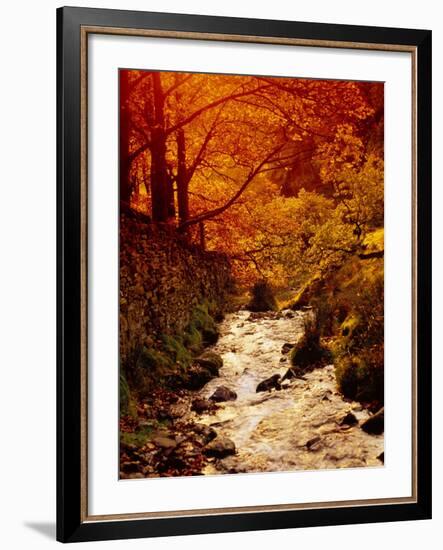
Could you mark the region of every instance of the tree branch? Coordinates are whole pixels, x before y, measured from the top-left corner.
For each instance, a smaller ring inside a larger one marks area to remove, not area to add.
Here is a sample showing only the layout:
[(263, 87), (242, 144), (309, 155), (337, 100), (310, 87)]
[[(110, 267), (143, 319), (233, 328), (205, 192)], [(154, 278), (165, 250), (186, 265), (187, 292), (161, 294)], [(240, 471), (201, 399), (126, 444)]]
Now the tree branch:
[(256, 168), (251, 171), (246, 179), (237, 191), (224, 205), (197, 216), (188, 220), (179, 227), (183, 229), (189, 226), (199, 223), (208, 219), (219, 215), (229, 208), (243, 193), (248, 186), (259, 173), (262, 169), (277, 152), (285, 145), (283, 143), (276, 148), (260, 162)]

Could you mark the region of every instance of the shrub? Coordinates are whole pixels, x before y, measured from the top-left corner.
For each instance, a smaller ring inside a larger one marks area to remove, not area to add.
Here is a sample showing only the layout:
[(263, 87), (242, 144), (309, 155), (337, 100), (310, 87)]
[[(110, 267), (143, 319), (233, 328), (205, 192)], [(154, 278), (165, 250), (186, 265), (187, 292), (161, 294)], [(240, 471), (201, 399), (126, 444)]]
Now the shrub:
[(359, 355), (345, 354), (340, 355), (335, 361), (335, 370), (338, 387), (345, 397), (365, 402), (370, 402), (375, 401), (383, 403), (384, 385), (383, 360), (381, 350), (364, 350)]
[(328, 350), (322, 346), (320, 339), (320, 327), (316, 315), (311, 313), (305, 317), (304, 326), (304, 332), (302, 336), (295, 345), (291, 351), (290, 358), (292, 365), (304, 369), (321, 364), (330, 359), (330, 354)]
[(253, 312), (275, 311), (277, 308), (277, 304), (274, 295), (270, 286), (266, 281), (262, 280), (255, 283), (252, 289), (252, 297), (250, 302), (245, 308)]

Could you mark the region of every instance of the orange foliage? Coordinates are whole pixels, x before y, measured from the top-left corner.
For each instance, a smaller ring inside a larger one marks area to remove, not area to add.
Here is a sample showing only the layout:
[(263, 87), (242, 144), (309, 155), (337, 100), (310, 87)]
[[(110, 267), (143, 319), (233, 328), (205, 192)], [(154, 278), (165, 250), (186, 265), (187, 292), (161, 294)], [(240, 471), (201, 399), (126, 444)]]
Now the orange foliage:
[[(311, 262), (319, 262), (314, 253), (309, 260), (307, 250), (311, 253), (315, 242), (318, 255), (325, 241), (321, 234), (332, 236), (335, 229), (341, 247), (351, 246), (352, 239), (361, 241), (365, 235), (355, 235), (356, 223), (364, 229), (375, 223), (355, 212), (365, 201), (364, 192), (367, 180), (375, 209), (383, 193), (383, 85), (378, 83), (265, 77), (121, 70), (120, 75), (120, 164), (121, 200), (151, 216), (153, 222), (175, 225), (178, 231), (208, 248), (226, 252), (233, 260), (238, 280), (248, 284), (258, 277), (271, 278), (274, 284), (287, 284)], [(325, 232), (324, 223), (332, 221), (334, 226)], [(303, 257), (304, 268), (297, 266)]]

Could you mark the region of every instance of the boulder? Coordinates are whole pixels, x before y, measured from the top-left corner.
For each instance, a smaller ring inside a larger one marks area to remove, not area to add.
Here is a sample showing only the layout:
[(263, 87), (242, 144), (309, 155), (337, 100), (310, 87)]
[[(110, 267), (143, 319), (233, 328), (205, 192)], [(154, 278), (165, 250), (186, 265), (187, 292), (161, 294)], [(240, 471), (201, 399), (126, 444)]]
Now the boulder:
[(227, 456), (235, 454), (236, 450), (234, 442), (228, 438), (218, 436), (208, 443), (205, 447), (203, 451), (206, 456), (211, 457), (219, 458), (223, 458)]
[(193, 364), (189, 369), (187, 373), (186, 379), (184, 380), (182, 385), (187, 389), (192, 390), (199, 390), (203, 388), (209, 381), (213, 379), (216, 375), (212, 374), (210, 370), (198, 364)]
[(288, 343), (284, 343), (282, 347), (281, 352), (282, 354), (286, 354), (290, 352), (294, 346), (294, 344)]
[(197, 398), (195, 399), (194, 399), (191, 406), (191, 410), (197, 412), (195, 413), (200, 414), (208, 411), (212, 409), (213, 408), (213, 404), (208, 400), (203, 398)]
[(258, 384), (257, 389), (256, 387), (256, 392), (262, 392), (269, 391), (273, 389), (281, 390), (281, 386), (280, 382), (281, 382), (279, 374), (275, 374), (269, 378), (264, 380)]
[(290, 380), (296, 378), (298, 378), (301, 374), (300, 370), (295, 367), (292, 367), (288, 369), (282, 378), (281, 381), (282, 382), (285, 380)]
[(188, 409), (187, 405), (184, 403), (180, 403), (178, 404), (172, 405), (169, 410), (169, 416), (173, 419), (181, 418), (182, 417), (187, 413)]
[(210, 329), (206, 328), (201, 330), (202, 337), (203, 343), (206, 346), (212, 345), (216, 343), (218, 341), (219, 335), (218, 331), (216, 329), (208, 328)]
[(232, 401), (237, 399), (237, 393), (225, 386), (219, 386), (215, 391), (209, 398), (211, 401), (218, 402)]
[(211, 441), (217, 437), (217, 432), (211, 427), (206, 425), (200, 424), (195, 424), (193, 427), (194, 432), (202, 439), (204, 444), (208, 444)]
[(358, 421), (354, 414), (352, 412), (348, 412), (340, 421), (339, 424), (343, 426), (343, 425), (352, 426), (358, 424)]
[(194, 360), (196, 364), (207, 369), (214, 376), (219, 376), (219, 369), (221, 369), (223, 365), (223, 361), (222, 357), (218, 354), (214, 352), (210, 351), (206, 351)]
[(362, 430), (369, 434), (376, 435), (381, 435), (384, 431), (384, 406), (381, 409), (362, 423), (361, 426)]

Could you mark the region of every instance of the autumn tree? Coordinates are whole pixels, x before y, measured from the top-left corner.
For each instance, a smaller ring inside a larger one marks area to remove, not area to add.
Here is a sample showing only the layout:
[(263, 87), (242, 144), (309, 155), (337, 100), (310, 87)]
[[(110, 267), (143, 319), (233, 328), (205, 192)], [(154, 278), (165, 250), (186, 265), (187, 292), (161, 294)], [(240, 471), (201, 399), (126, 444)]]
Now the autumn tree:
[(379, 212), (383, 193), (382, 141), (383, 113), (383, 85), (354, 82), (137, 71), (120, 71), (121, 103), (120, 177), (121, 199), (151, 215), (153, 222), (170, 223), (191, 239), (204, 241), (208, 248), (227, 252), (234, 261), (237, 272), (243, 280), (266, 276), (285, 281), (299, 271), (295, 264), (326, 262), (362, 244), (368, 229), (374, 225), (374, 213)]

